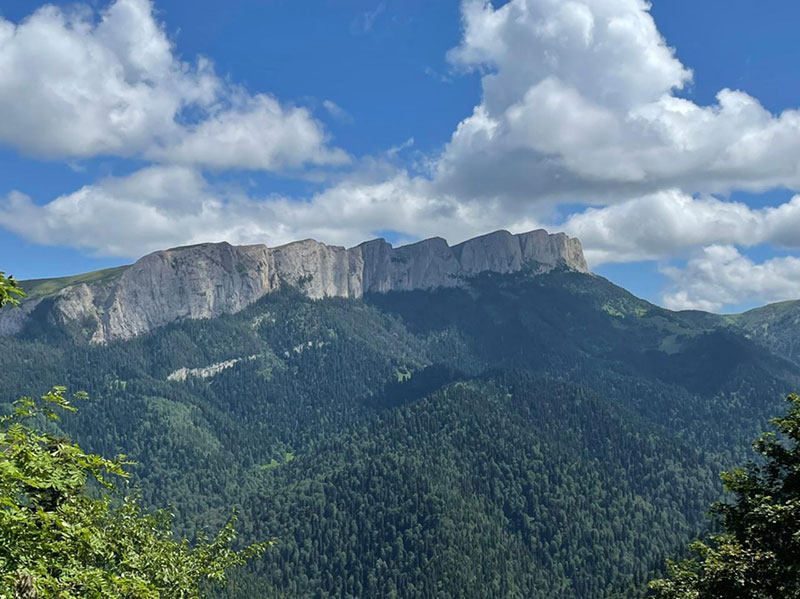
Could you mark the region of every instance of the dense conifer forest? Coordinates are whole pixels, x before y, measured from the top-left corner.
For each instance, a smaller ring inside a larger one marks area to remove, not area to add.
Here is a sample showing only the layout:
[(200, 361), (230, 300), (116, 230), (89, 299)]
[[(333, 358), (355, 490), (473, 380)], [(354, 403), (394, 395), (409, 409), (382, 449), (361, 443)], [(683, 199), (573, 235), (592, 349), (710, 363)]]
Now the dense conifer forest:
[(9, 403), (22, 394), (40, 395), (52, 383), (86, 391), (91, 399), (57, 425), (88, 450), (105, 455), (125, 454), (137, 462), (132, 482), (146, 505), (171, 506), (177, 534), (193, 537), (203, 530), (217, 530), (236, 509), (243, 543), (275, 538), (276, 546), (233, 577), (223, 597), (384, 598), (643, 598), (648, 580), (662, 571), (665, 558), (679, 554), (689, 540), (708, 533), (707, 506), (723, 494), (718, 473), (747, 457), (751, 441), (782, 408), (782, 395), (798, 386), (796, 366), (724, 318), (702, 313), (673, 313), (644, 302), (599, 277), (564, 271), (542, 276), (482, 274), (463, 289), (393, 293), (352, 300), (335, 298), (313, 301), (291, 288), (272, 294), (236, 315), (170, 325), (133, 340), (90, 346), (81, 326), (35, 320), (20, 338), (6, 339), (0, 357), (0, 400)]

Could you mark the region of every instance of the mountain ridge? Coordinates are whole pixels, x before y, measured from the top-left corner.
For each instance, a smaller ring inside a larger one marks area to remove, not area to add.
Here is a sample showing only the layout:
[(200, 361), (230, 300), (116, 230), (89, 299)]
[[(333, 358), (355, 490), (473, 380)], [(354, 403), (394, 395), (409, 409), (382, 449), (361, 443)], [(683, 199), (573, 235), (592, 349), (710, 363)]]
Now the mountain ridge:
[(36, 287), (53, 293), (39, 293), (24, 303), (21, 310), (0, 312), (0, 335), (13, 335), (22, 331), (31, 318), (37, 316), (57, 325), (78, 324), (83, 335), (95, 343), (131, 338), (172, 322), (186, 318), (209, 318), (238, 311), (287, 284), (299, 288), (312, 300), (327, 297), (359, 298), (365, 294), (460, 286), (465, 278), (484, 272), (511, 273), (527, 268), (543, 273), (562, 266), (580, 272), (589, 272), (579, 240), (562, 233), (550, 234), (541, 229), (515, 235), (502, 229), (451, 246), (439, 236), (395, 248), (383, 239), (370, 240), (350, 248), (328, 245), (308, 238), (271, 248), (261, 244), (236, 246), (226, 242), (197, 244), (153, 252), (141, 258), (131, 266), (66, 278), (66, 284), (41, 279)]

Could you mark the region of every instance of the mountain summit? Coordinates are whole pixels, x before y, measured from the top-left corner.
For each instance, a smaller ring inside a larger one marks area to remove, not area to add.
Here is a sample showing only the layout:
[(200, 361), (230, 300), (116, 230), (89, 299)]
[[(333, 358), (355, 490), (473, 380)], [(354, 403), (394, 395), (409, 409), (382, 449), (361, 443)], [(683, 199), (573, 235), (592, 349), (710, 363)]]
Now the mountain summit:
[(376, 239), (348, 249), (324, 244), (310, 239), (272, 248), (261, 245), (234, 246), (227, 243), (208, 243), (157, 251), (142, 258), (130, 266), (83, 276), (26, 282), (30, 297), (20, 310), (0, 313), (0, 335), (20, 332), (34, 311), (45, 312), (46, 319), (59, 323), (78, 322), (94, 343), (100, 343), (119, 338), (130, 338), (171, 322), (186, 318), (207, 318), (236, 312), (285, 284), (296, 286), (311, 298), (336, 297), (358, 298), (365, 294), (459, 286), (468, 277), (484, 272), (511, 273), (528, 267), (537, 272), (547, 272), (558, 266), (588, 273), (579, 240), (561, 233), (549, 234), (542, 229), (517, 235), (502, 230), (475, 238), (451, 247), (439, 237), (395, 248), (383, 239)]

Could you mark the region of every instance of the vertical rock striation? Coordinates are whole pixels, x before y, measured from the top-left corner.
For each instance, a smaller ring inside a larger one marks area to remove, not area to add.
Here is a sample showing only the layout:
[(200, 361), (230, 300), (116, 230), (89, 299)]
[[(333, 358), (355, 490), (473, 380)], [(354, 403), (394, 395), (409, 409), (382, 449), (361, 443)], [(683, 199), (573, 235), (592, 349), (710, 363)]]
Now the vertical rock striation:
[(544, 229), (516, 235), (500, 230), (450, 247), (443, 238), (433, 238), (396, 248), (381, 238), (350, 248), (326, 245), (309, 239), (274, 248), (261, 245), (233, 246), (227, 243), (210, 243), (159, 251), (145, 256), (112, 280), (71, 285), (44, 299), (38, 298), (23, 303), (21, 311), (3, 310), (0, 314), (0, 335), (14, 334), (22, 330), (28, 318), (47, 302), (47, 317), (56, 323), (80, 321), (95, 343), (133, 337), (174, 321), (187, 318), (210, 318), (236, 312), (285, 284), (296, 286), (313, 299), (331, 296), (359, 298), (366, 293), (382, 293), (463, 285), (468, 277), (484, 272), (513, 273), (527, 267), (543, 273), (560, 266), (584, 273), (589, 272), (578, 240), (561, 233), (550, 235)]

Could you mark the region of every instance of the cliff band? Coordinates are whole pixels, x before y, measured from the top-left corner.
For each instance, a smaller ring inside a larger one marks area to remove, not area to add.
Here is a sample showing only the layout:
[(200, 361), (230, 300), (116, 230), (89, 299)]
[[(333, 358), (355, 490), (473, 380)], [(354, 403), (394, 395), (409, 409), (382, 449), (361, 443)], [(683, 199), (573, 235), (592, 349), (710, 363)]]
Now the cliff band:
[(79, 321), (94, 343), (133, 337), (174, 321), (186, 318), (208, 318), (238, 311), (285, 284), (295, 285), (314, 300), (328, 296), (358, 298), (369, 293), (461, 286), (466, 278), (482, 272), (513, 273), (527, 266), (537, 272), (546, 272), (558, 266), (588, 273), (579, 240), (561, 233), (549, 234), (543, 229), (516, 235), (500, 230), (450, 247), (443, 238), (433, 238), (396, 248), (381, 238), (347, 249), (310, 240), (299, 241), (275, 248), (258, 245), (234, 246), (227, 243), (208, 243), (153, 252), (111, 277), (64, 287), (53, 294), (29, 298), (18, 310), (4, 309), (0, 314), (0, 335), (12, 335), (21, 331), (34, 312), (45, 311), (48, 319), (55, 322)]

